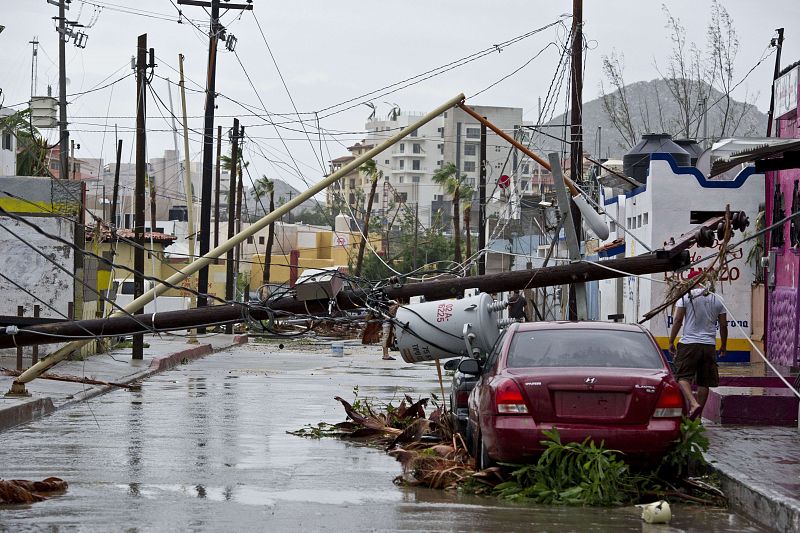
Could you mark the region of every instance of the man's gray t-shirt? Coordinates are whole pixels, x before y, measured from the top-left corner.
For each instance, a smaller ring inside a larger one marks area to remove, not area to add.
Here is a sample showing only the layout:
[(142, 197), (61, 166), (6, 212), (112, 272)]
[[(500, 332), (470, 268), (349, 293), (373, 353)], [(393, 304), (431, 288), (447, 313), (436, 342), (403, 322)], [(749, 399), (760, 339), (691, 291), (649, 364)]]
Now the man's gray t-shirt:
[(683, 333), (680, 340), (681, 344), (690, 344), (694, 343), (716, 345), (717, 327), (718, 316), (726, 312), (721, 297), (714, 293), (708, 292), (704, 289), (698, 288), (685, 295), (676, 302), (676, 307), (685, 309), (685, 315), (683, 327)]

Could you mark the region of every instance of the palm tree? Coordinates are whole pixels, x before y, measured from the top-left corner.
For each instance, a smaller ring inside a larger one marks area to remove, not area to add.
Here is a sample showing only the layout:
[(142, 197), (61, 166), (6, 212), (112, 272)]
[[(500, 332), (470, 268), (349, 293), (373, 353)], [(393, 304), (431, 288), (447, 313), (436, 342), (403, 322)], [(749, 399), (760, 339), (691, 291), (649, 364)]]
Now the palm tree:
[(358, 170), (367, 175), (371, 180), (371, 187), (364, 219), (362, 230), (361, 240), (359, 244), (359, 250), (354, 274), (359, 277), (361, 273), (365, 247), (369, 232), (369, 222), (378, 181), (383, 176), (382, 171), (378, 170), (375, 160), (371, 159), (364, 163)]
[[(259, 202), (262, 195), (269, 194), (269, 213), (273, 213), (275, 208), (274, 195), (274, 182), (264, 175), (261, 179), (256, 181), (254, 184), (253, 194)], [(268, 234), (266, 243), (264, 265), (262, 276), (262, 284), (268, 284), (270, 279), (271, 261), (272, 250), (274, 244), (275, 224), (273, 220), (269, 226)]]
[(462, 181), (466, 176), (458, 176), (458, 168), (452, 163), (447, 163), (433, 174), (432, 178), (433, 182), (440, 186), (446, 194), (451, 195), (453, 206), (453, 214), (454, 252), (454, 261), (458, 263), (462, 262), (461, 247), (460, 223), (461, 213), (459, 206), (461, 197), (460, 190), (462, 186)]
[(471, 222), (471, 210), (474, 192), (475, 192), (474, 188), (468, 185), (462, 185), (460, 189), (460, 196), (463, 207), (463, 219), (465, 228), (466, 240), (466, 256), (467, 260), (472, 256), (471, 237), (471, 232), (470, 228)]
[(0, 132), (10, 132), (17, 140), (17, 166), (15, 170), (16, 175), (23, 176), (38, 176), (51, 177), (47, 162), (47, 158), (50, 147), (37, 129), (31, 126), (29, 120), (30, 110), (26, 109), (4, 117), (0, 118)]

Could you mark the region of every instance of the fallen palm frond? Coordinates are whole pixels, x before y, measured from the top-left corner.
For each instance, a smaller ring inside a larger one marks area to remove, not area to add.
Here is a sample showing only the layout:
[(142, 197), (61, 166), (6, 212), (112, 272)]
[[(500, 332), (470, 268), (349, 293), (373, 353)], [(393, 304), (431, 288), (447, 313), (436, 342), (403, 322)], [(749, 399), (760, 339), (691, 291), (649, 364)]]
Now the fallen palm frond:
[[(290, 434), (309, 438), (336, 437), (383, 448), (401, 463), (403, 472), (393, 480), (397, 484), (448, 490), (460, 490), (480, 494), (493, 494), (506, 499), (546, 504), (607, 506), (641, 502), (643, 498), (668, 498), (709, 505), (725, 505), (724, 495), (716, 487), (697, 478), (686, 478), (690, 464), (703, 464), (702, 452), (709, 447), (699, 421), (683, 420), (681, 439), (655, 470), (642, 473), (631, 469), (619, 452), (604, 447), (588, 438), (582, 442), (562, 442), (557, 429), (544, 432), (545, 452), (532, 463), (521, 465), (502, 465), (478, 471), (461, 434), (453, 431), (451, 417), (443, 412), (435, 395), (415, 401), (406, 395), (397, 407), (390, 403), (379, 407), (358, 395), (357, 386), (353, 403), (336, 396), (349, 420), (335, 424), (322, 423), (307, 426)], [(426, 417), (425, 409), (431, 399), (435, 409)]]
[(48, 499), (45, 495), (49, 496), (62, 493), (68, 489), (68, 482), (56, 477), (49, 477), (41, 481), (17, 480), (0, 480), (0, 504), (26, 504), (38, 502)]

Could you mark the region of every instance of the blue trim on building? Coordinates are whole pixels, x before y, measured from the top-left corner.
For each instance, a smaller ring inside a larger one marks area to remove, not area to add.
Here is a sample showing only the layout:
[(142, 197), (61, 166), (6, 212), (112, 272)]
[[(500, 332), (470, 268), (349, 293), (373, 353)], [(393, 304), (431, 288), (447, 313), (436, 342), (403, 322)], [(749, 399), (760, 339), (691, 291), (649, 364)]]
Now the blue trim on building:
[[(654, 153), (650, 155), (652, 161), (666, 161), (674, 174), (690, 174), (694, 176), (700, 186), (704, 188), (717, 189), (733, 189), (740, 188), (747, 180), (751, 175), (756, 174), (755, 167), (751, 166), (746, 167), (738, 174), (734, 180), (707, 180), (700, 170), (693, 166), (679, 167), (672, 155), (665, 153)], [(630, 198), (639, 194), (646, 190), (646, 184), (625, 193), (626, 198)], [(604, 201), (604, 205), (609, 205), (617, 203), (617, 196)]]

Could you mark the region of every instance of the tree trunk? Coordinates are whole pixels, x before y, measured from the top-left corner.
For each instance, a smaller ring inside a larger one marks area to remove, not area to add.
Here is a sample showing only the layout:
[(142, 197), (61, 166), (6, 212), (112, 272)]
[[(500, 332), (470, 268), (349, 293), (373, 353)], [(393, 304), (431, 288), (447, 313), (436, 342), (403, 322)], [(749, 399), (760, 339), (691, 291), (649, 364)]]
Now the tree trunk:
[(453, 196), (453, 221), (454, 243), (455, 250), (454, 253), (454, 261), (457, 263), (461, 263), (462, 259), (461, 250), (461, 238), (460, 217), (461, 219), (459, 195), (460, 197), (460, 188), (456, 186)]
[[(275, 234), (275, 224), (273, 220), (269, 227), (264, 259), (264, 265), (262, 279), (262, 284), (268, 284), (270, 279), (271, 257)], [(270, 190), (269, 213), (273, 212), (275, 208), (274, 199), (274, 189)]]
[(369, 232), (369, 222), (375, 194), (377, 186), (377, 178), (373, 177), (365, 215), (361, 234), (361, 238), (354, 275), (359, 277), (361, 273), (364, 253)]

